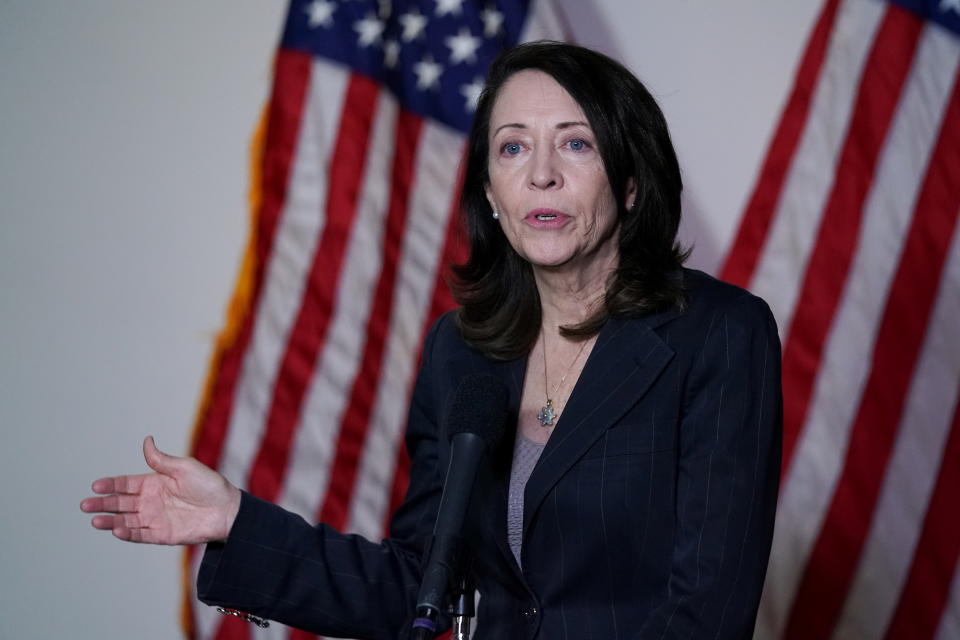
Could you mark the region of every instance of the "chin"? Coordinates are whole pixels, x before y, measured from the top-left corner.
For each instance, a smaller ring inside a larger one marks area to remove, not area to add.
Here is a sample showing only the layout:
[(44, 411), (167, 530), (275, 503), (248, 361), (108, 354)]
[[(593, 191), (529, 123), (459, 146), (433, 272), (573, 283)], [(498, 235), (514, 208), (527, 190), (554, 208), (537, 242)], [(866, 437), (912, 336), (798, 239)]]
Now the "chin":
[(533, 254), (526, 257), (527, 261), (534, 267), (544, 268), (546, 269), (563, 267), (571, 262), (574, 256), (570, 254)]
[(532, 265), (536, 267), (558, 267), (568, 263), (575, 258), (578, 252), (575, 247), (563, 246), (556, 243), (532, 243), (528, 245), (519, 247), (523, 250), (518, 252), (521, 256)]

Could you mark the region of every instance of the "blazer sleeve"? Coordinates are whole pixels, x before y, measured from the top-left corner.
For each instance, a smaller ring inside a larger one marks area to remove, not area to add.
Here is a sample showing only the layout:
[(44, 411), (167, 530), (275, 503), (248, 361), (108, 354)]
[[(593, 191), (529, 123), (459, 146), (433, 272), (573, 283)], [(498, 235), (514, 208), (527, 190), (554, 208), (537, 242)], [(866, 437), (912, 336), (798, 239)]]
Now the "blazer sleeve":
[(745, 293), (711, 313), (701, 351), (694, 354), (685, 390), (680, 425), (675, 536), (667, 598), (648, 618), (638, 637), (644, 639), (751, 639), (773, 534), (781, 455), (782, 404), (780, 376), (780, 346), (775, 322), (767, 305), (757, 297)]
[(402, 637), (411, 620), (421, 576), (421, 556), (435, 520), (443, 485), (437, 467), (437, 429), (430, 381), (431, 353), (438, 325), (427, 335), (422, 366), (418, 374), (411, 405), (406, 438), (412, 466), (412, 482), (403, 504), (392, 520), (390, 537), (378, 543), (359, 536), (344, 534), (324, 524), (312, 526), (301, 517), (244, 492), (239, 512), (226, 542), (208, 544), (199, 569), (197, 585), (199, 599), (205, 603), (240, 610), (326, 636), (392, 640)]

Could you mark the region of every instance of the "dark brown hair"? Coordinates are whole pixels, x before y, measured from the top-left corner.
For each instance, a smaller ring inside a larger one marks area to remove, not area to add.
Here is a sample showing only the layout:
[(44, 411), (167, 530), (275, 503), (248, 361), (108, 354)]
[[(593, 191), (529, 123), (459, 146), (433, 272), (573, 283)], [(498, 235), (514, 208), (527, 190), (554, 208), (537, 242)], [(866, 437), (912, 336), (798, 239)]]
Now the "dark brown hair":
[[(682, 303), (681, 267), (686, 255), (675, 241), (680, 219), (681, 174), (664, 117), (652, 96), (634, 75), (617, 62), (598, 52), (566, 43), (543, 41), (522, 44), (503, 53), (491, 66), (469, 136), (461, 204), (470, 253), (466, 263), (453, 267), (452, 291), (461, 307), (457, 315), (459, 329), (468, 343), (494, 358), (510, 359), (525, 355), (536, 341), (541, 323), (541, 305), (531, 266), (513, 250), (495, 219), (484, 191), (488, 184), (489, 120), (500, 89), (513, 74), (528, 69), (543, 71), (553, 77), (582, 108), (593, 130), (618, 210), (619, 236), (619, 264), (609, 279), (603, 304), (580, 325), (561, 327), (562, 334), (580, 340), (596, 334), (610, 316), (647, 314)], [(623, 207), (631, 179), (637, 187), (632, 209)]]

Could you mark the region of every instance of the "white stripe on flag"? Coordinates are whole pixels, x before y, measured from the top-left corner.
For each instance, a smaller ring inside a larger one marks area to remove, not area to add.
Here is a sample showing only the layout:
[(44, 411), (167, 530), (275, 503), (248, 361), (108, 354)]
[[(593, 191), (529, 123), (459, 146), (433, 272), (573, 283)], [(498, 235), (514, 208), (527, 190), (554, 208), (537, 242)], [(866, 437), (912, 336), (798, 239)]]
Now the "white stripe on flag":
[[(339, 429), (359, 366), (366, 338), (362, 330), (369, 318), (378, 277), (382, 266), (385, 225), (390, 190), (398, 104), (394, 96), (386, 91), (380, 91), (371, 133), (358, 209), (350, 233), (339, 280), (335, 287), (335, 302), (326, 339), (318, 357), (293, 440), (280, 505), (300, 513), (310, 522), (315, 521), (329, 486), (331, 465), (339, 437)], [(325, 78), (318, 78), (318, 84), (325, 86)], [(331, 164), (337, 159), (330, 157), (326, 163)]]
[[(343, 76), (329, 64), (314, 63), (292, 163), (285, 201), (278, 222), (273, 249), (265, 270), (262, 298), (257, 309), (253, 334), (245, 354), (241, 374), (234, 395), (234, 404), (228, 428), (220, 470), (231, 481), (245, 486), (263, 434), (279, 367), (282, 362), (287, 338), (297, 316), (319, 235), (325, 220), (324, 211), (327, 189), (327, 151), (335, 138), (341, 107)], [(323, 91), (317, 86), (319, 77), (323, 77)]]
[(936, 635), (935, 640), (957, 640), (960, 636), (960, 563), (958, 563), (955, 569), (949, 597), (946, 602), (944, 614)]
[[(960, 293), (955, 288), (960, 279), (960, 232), (959, 228), (945, 269), (925, 340), (907, 398), (898, 438), (878, 503), (874, 522), (837, 628), (837, 638), (881, 638), (896, 606), (911, 563), (939, 466), (948, 433), (960, 377), (955, 363), (960, 362), (960, 343), (956, 339), (956, 318), (960, 316)], [(960, 44), (955, 37), (932, 25), (925, 30), (911, 80), (908, 95), (900, 111), (911, 114), (913, 131), (919, 136), (891, 145), (900, 160), (907, 159), (912, 149), (927, 148), (938, 131), (960, 58)], [(889, 247), (890, 237), (865, 240), (882, 251)], [(897, 202), (890, 206), (887, 216), (911, 209)], [(836, 391), (838, 397), (843, 397), (843, 391)]]
[(841, 147), (845, 140), (861, 73), (874, 39), (874, 35), (886, 9), (886, 3), (849, 0), (841, 5), (803, 134), (790, 168), (768, 238), (750, 286), (751, 291), (765, 299), (776, 317), (782, 338), (790, 326), (808, 260), (812, 251), (824, 208), (835, 178)]
[(463, 152), (464, 138), (444, 127), (425, 122), (414, 169), (415, 181), (409, 203), (409, 215), (402, 244), (384, 356), (367, 438), (360, 462), (353, 499), (350, 505), (346, 529), (373, 539), (382, 537), (392, 488), (398, 447), (403, 447), (402, 433), (405, 426), (411, 385), (415, 375), (424, 323), (431, 304), (431, 287), (424, 284), (434, 282), (444, 246), (445, 233), (457, 190), (457, 168)]
[(930, 328), (911, 386), (897, 443), (877, 508), (877, 515), (843, 614), (838, 625), (838, 638), (881, 638), (896, 607), (905, 580), (910, 569), (926, 510), (938, 473), (956, 402), (960, 376), (956, 363), (960, 361), (960, 343), (956, 339), (956, 318), (960, 316), (960, 291), (955, 288), (960, 279), (960, 227), (958, 227), (931, 319)]
[[(843, 467), (850, 430), (864, 384), (870, 372), (871, 356), (889, 289), (939, 123), (930, 113), (931, 106), (943, 109), (950, 87), (950, 77), (932, 79), (918, 73), (909, 77), (878, 162), (876, 175), (864, 206), (863, 224), (844, 290), (817, 375), (809, 413), (798, 442), (795, 457), (780, 493), (770, 569), (765, 587), (760, 627), (773, 638), (782, 632), (796, 590)], [(942, 39), (927, 29), (916, 58), (926, 66), (938, 63), (943, 54)], [(789, 211), (781, 211), (780, 218), (791, 217)], [(756, 280), (757, 289), (769, 282)]]
[[(344, 74), (327, 62), (312, 63), (310, 84), (292, 163), (286, 198), (278, 221), (274, 247), (264, 271), (263, 293), (257, 308), (252, 337), (243, 358), (241, 373), (234, 394), (234, 402), (219, 470), (234, 483), (244, 487), (263, 434), (272, 392), (289, 334), (296, 317), (306, 280), (323, 223), (327, 188), (327, 150), (331, 148), (338, 127), (345, 82)], [(213, 608), (199, 605), (194, 607), (198, 638), (211, 638), (223, 618)], [(201, 554), (196, 554), (196, 562), (192, 568), (191, 590), (196, 598), (195, 579)]]

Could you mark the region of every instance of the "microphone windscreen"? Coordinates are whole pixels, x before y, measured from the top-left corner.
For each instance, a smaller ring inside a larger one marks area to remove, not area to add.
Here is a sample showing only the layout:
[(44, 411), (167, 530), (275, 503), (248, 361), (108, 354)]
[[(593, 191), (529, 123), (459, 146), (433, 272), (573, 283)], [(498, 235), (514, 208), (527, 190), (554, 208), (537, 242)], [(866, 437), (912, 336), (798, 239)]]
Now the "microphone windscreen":
[(445, 422), (448, 438), (463, 433), (470, 433), (480, 436), (485, 442), (488, 450), (492, 449), (502, 436), (504, 431), (508, 407), (508, 390), (499, 378), (490, 374), (471, 374), (462, 379), (449, 405)]

